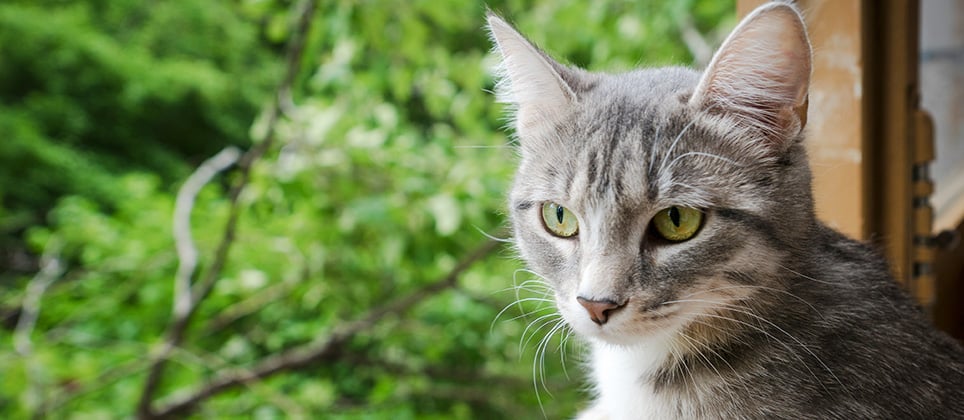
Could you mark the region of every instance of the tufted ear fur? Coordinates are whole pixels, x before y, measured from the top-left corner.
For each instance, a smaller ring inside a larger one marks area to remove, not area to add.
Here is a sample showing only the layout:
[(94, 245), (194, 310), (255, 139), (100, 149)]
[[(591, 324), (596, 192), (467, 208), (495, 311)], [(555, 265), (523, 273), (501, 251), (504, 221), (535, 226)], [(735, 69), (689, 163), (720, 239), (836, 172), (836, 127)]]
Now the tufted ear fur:
[(690, 104), (706, 111), (734, 116), (738, 122), (759, 130), (769, 140), (768, 145), (780, 150), (788, 146), (802, 130), (806, 120), (807, 100), (811, 70), (811, 47), (803, 20), (794, 7), (785, 3), (775, 2), (760, 7), (744, 19), (732, 32), (714, 56), (690, 100)]
[(521, 136), (538, 131), (559, 118), (577, 98), (571, 85), (566, 81), (566, 77), (573, 77), (566, 67), (554, 61), (520, 34), (509, 24), (498, 16), (490, 12), (487, 17), (488, 28), (495, 45), (495, 50), (501, 57), (500, 79), (497, 86), (500, 101), (515, 105), (514, 117), (517, 133)]

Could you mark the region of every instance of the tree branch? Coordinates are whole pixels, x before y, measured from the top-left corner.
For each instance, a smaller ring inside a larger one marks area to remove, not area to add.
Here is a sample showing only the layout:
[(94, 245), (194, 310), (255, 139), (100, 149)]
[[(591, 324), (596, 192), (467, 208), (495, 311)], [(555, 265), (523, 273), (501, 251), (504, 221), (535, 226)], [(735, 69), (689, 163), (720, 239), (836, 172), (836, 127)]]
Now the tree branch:
[(491, 253), (499, 245), (497, 241), (489, 240), (464, 258), (445, 276), (425, 285), (405, 296), (382, 306), (371, 309), (367, 314), (351, 322), (343, 324), (328, 336), (300, 346), (289, 349), (281, 353), (267, 356), (250, 368), (233, 370), (217, 375), (204, 386), (188, 395), (178, 398), (153, 413), (157, 418), (174, 418), (181, 417), (189, 413), (205, 400), (224, 391), (286, 371), (308, 366), (321, 361), (331, 360), (339, 356), (344, 350), (343, 346), (355, 335), (369, 329), (389, 315), (399, 315), (428, 298), (455, 286), (460, 275), (475, 263)]
[(712, 58), (713, 53), (713, 49), (710, 44), (698, 30), (690, 15), (682, 12), (676, 20), (682, 40), (689, 50), (693, 57), (695, 66), (702, 68), (706, 66)]
[(152, 402), (159, 387), (168, 358), (173, 348), (180, 345), (188, 327), (201, 304), (209, 295), (220, 277), (236, 235), (237, 224), (241, 209), (239, 198), (242, 192), (249, 182), (253, 165), (271, 146), (275, 139), (275, 127), (280, 119), (281, 109), (286, 98), (290, 96), (291, 87), (301, 67), (304, 48), (316, 6), (316, 0), (305, 0), (290, 42), (286, 60), (286, 72), (278, 87), (274, 100), (268, 111), (265, 131), (261, 140), (242, 156), (238, 164), (240, 176), (229, 195), (230, 207), (222, 238), (215, 252), (213, 260), (204, 277), (191, 287), (189, 293), (185, 291), (177, 299), (189, 295), (190, 299), (186, 300), (187, 304), (176, 302), (174, 318), (166, 330), (164, 343), (155, 354), (137, 406), (137, 417), (143, 419), (148, 419), (156, 417), (152, 409)]

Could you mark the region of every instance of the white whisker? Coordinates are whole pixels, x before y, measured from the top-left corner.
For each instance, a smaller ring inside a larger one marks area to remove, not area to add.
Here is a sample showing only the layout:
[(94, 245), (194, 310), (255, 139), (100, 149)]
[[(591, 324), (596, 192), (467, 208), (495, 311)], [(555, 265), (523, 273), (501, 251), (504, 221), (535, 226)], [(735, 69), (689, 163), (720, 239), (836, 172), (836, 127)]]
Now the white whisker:
[(789, 268), (780, 264), (776, 265), (790, 272), (804, 278), (820, 283), (824, 284), (829, 285), (839, 286), (839, 284), (827, 282), (825, 281), (819, 280), (796, 271)]
[(653, 164), (655, 160), (655, 148), (656, 144), (660, 141), (660, 134), (661, 126), (657, 125), (656, 128), (656, 132), (654, 138), (649, 155), (649, 161), (647, 169), (647, 176), (652, 174)]
[(558, 350), (560, 354), (560, 360), (563, 372), (567, 380), (571, 380), (567, 368), (565, 354), (566, 356), (566, 346), (569, 340), (573, 336), (573, 331), (568, 324), (565, 324), (563, 337), (560, 341)]
[(565, 326), (565, 322), (563, 319), (559, 319), (542, 340), (537, 348), (537, 352), (540, 368), (539, 374), (541, 383), (543, 387), (550, 396), (551, 398), (552, 395), (545, 382), (545, 354), (552, 337)]
[(663, 157), (659, 169), (658, 173), (664, 173), (666, 166), (666, 161), (669, 156), (671, 156), (675, 148), (682, 137), (697, 121), (697, 119), (693, 119), (678, 133), (670, 147)]
[(555, 312), (541, 316), (530, 322), (524, 330), (520, 338), (520, 344), (519, 346), (520, 358), (525, 348), (535, 335), (539, 331), (547, 325), (548, 325), (555, 321), (551, 319), (544, 322), (534, 329), (530, 335), (526, 338), (527, 333), (532, 329), (533, 325), (548, 318), (555, 317), (562, 317), (556, 312)]
[(473, 226), (474, 228), (484, 236), (489, 239), (499, 242), (504, 243), (512, 243), (513, 241), (509, 238), (499, 238), (488, 233), (483, 230), (477, 226)]
[[(682, 299), (723, 290), (748, 288), (765, 290), (776, 293), (780, 293), (792, 298), (806, 305), (810, 308), (819, 316), (826, 321), (826, 319), (820, 311), (812, 304), (808, 301), (788, 291), (772, 287), (757, 285), (728, 285), (704, 290), (700, 290), (689, 293), (680, 297)], [(665, 301), (663, 305), (667, 304)]]
[[(738, 371), (721, 355), (710, 345), (686, 334), (681, 331), (678, 334), (692, 344), (695, 344), (708, 350), (720, 360), (727, 365), (734, 374), (738, 376)], [(703, 351), (697, 349), (697, 353), (706, 361), (708, 366), (712, 368), (720, 378), (724, 385), (723, 389), (728, 389), (728, 393), (731, 395), (731, 399), (736, 400), (734, 391), (729, 390), (728, 381), (722, 374), (706, 357), (702, 352)], [(746, 384), (741, 381), (741, 382), (748, 396), (750, 391)]]
[[(804, 343), (781, 327), (765, 318), (749, 311), (750, 308), (743, 306), (735, 305), (712, 301), (702, 300), (686, 300), (691, 302), (715, 304), (719, 307), (723, 307), (730, 311), (741, 313), (750, 316), (771, 326), (787, 336), (808, 353), (844, 388), (847, 389), (844, 385), (828, 366), (824, 363), (822, 359), (818, 356)], [(762, 329), (732, 318), (720, 317), (735, 322), (750, 326), (767, 335), (776, 339), (769, 333)], [(706, 316), (719, 317), (711, 314), (702, 314)], [(796, 354), (789, 347), (788, 349), (791, 353)], [(814, 373), (814, 377), (819, 380)], [(805, 363), (803, 364), (810, 370)], [(779, 339), (778, 342), (783, 343)]]
[(549, 310), (555, 310), (555, 308), (553, 307), (541, 307), (536, 309), (535, 309), (526, 313), (521, 314), (509, 319), (509, 320), (506, 321), (514, 321), (528, 317), (528, 316), (537, 314), (537, 313)]
[(709, 153), (701, 152), (686, 152), (675, 158), (670, 163), (667, 169), (672, 170), (676, 163), (678, 161), (683, 158), (691, 156), (701, 156), (721, 160), (736, 166), (743, 166), (738, 163), (730, 159), (717, 155)]
[[(490, 333), (494, 330), (494, 326), (501, 316), (508, 310), (514, 306), (519, 305), (524, 302), (535, 301), (545, 303), (553, 303), (554, 301), (547, 299), (531, 297), (533, 298), (525, 298), (514, 301), (508, 304), (499, 311), (490, 324)], [(521, 314), (507, 320), (506, 322), (509, 322), (524, 318), (530, 315), (550, 309), (555, 309), (552, 306), (546, 307), (540, 305), (536, 308), (530, 311), (522, 311)]]
[(788, 353), (798, 360), (818, 382), (820, 382), (819, 378), (809, 367), (806, 363), (791, 346), (765, 330), (761, 327), (753, 324), (730, 317), (706, 313), (686, 313), (686, 315), (690, 315), (696, 317), (702, 316), (725, 320), (746, 326), (765, 335), (766, 337), (775, 341), (786, 349)]

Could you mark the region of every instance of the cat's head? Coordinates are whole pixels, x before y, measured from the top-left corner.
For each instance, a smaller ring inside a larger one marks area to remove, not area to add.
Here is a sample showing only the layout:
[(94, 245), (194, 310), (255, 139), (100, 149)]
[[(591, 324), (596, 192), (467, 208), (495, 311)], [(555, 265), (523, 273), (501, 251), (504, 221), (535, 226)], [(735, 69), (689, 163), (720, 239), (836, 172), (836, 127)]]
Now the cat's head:
[(701, 314), (711, 314), (730, 302), (751, 300), (761, 290), (780, 288), (775, 279), (789, 250), (801, 246), (813, 222), (809, 170), (801, 143), (810, 74), (811, 49), (799, 12), (787, 4), (773, 3), (755, 10), (731, 33), (704, 73), (681, 68), (648, 69), (621, 74), (592, 73), (557, 63), (499, 17), (489, 14), (488, 25), (502, 62), (499, 97), (510, 105), (521, 157), (509, 204), (517, 247), (531, 269), (553, 287), (558, 308), (570, 325), (580, 334), (608, 342), (629, 344), (647, 336), (685, 327)]

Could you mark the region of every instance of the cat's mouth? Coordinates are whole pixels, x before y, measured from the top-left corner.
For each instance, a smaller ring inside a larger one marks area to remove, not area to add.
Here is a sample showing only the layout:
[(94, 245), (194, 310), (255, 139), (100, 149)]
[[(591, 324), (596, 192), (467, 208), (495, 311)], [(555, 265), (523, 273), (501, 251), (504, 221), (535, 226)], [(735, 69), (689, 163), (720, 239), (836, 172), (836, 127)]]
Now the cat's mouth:
[[(732, 296), (714, 295), (704, 295), (702, 299), (689, 298), (648, 300), (638, 296), (628, 299), (615, 307), (607, 308), (608, 312), (603, 317), (599, 308), (589, 307), (576, 299), (569, 300), (559, 308), (575, 331), (587, 337), (618, 345), (633, 345), (650, 337), (671, 335), (694, 328), (711, 328), (712, 321), (722, 317), (716, 314), (720, 309), (732, 305)], [(713, 330), (708, 330), (705, 335), (712, 335)]]
[(620, 303), (609, 301), (592, 301), (577, 297), (576, 301), (585, 309), (587, 314), (592, 321), (600, 327), (604, 327), (610, 320), (618, 317), (633, 316), (640, 321), (655, 321), (671, 317), (678, 311), (679, 305), (675, 302), (666, 301), (656, 302), (648, 302), (640, 304), (635, 301), (628, 299)]
[(631, 344), (637, 339), (673, 330), (681, 325), (683, 321), (680, 315), (683, 305), (674, 303), (654, 302), (646, 302), (630, 299), (620, 303), (606, 302), (588, 302), (584, 300), (573, 299), (561, 308), (561, 312), (576, 331), (586, 336), (617, 344)]

